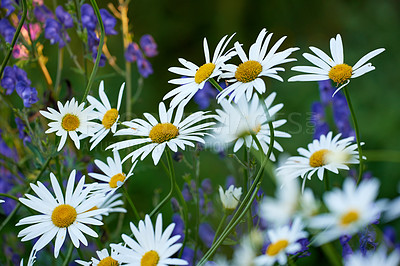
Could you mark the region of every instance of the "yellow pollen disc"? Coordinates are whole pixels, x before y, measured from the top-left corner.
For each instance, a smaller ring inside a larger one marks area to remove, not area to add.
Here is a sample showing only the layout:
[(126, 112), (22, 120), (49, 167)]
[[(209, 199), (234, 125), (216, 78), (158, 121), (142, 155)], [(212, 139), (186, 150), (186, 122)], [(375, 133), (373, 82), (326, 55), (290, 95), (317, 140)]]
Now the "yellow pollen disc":
[(211, 63), (207, 63), (203, 65), (202, 65), (197, 71), (195, 75), (195, 81), (198, 85), (199, 84), (210, 77), (215, 68), (215, 64)]
[(51, 219), (54, 225), (60, 228), (69, 227), (76, 220), (77, 214), (75, 208), (67, 204), (63, 204), (58, 206), (53, 210), (51, 217)]
[(286, 240), (280, 240), (274, 243), (271, 243), (268, 247), (266, 251), (266, 255), (273, 256), (277, 255), (279, 253), (288, 246), (289, 242)]
[(97, 265), (100, 266), (119, 266), (118, 261), (117, 261), (110, 256), (109, 256), (105, 258), (100, 261)]
[(111, 128), (114, 123), (115, 123), (117, 119), (119, 114), (117, 109), (113, 108), (109, 110), (108, 110), (105, 114), (102, 120), (102, 125), (103, 123), (104, 128), (109, 129)]
[(255, 134), (258, 134), (260, 132), (261, 128), (261, 124), (258, 124), (257, 126), (252, 129)]
[(252, 81), (255, 80), (262, 71), (262, 66), (259, 62), (252, 60), (251, 60), (240, 64), (237, 69), (235, 73), (235, 78), (239, 81), (243, 83), (247, 83)]
[(310, 156), (309, 161), (309, 165), (312, 167), (320, 167), (324, 165), (325, 165), (326, 161), (325, 163), (326, 156), (330, 151), (326, 149), (322, 149), (320, 150), (315, 152)]
[(340, 220), (341, 225), (346, 226), (347, 226), (352, 223), (358, 220), (359, 218), (359, 213), (353, 209), (342, 216)]
[(328, 75), (330, 79), (337, 83), (342, 84), (346, 81), (351, 78), (352, 74), (352, 67), (346, 64), (340, 64), (331, 68)]
[(149, 137), (153, 142), (158, 143), (162, 143), (170, 140), (177, 137), (179, 134), (179, 130), (177, 127), (170, 123), (159, 123), (152, 128), (149, 134)]
[(124, 173), (119, 173), (111, 177), (110, 182), (109, 180), (109, 185), (111, 188), (115, 188), (117, 187), (117, 183), (118, 181), (123, 182), (124, 182), (124, 181), (126, 177)]
[(61, 125), (64, 130), (68, 131), (72, 131), (76, 130), (79, 126), (80, 125), (80, 121), (78, 117), (78, 116), (71, 114), (66, 114), (62, 119)]
[(141, 260), (141, 266), (156, 266), (158, 263), (160, 258), (157, 252), (153, 250), (146, 252), (143, 256)]

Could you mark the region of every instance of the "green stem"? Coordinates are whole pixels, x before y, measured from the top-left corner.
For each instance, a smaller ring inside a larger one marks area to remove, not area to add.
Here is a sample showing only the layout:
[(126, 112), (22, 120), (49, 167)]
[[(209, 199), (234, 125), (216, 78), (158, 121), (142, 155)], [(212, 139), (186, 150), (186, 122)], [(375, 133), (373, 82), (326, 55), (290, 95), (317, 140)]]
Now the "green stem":
[(67, 252), (67, 254), (65, 260), (63, 262), (62, 266), (67, 266), (69, 263), (69, 261), (71, 258), (74, 247), (73, 243), (70, 243), (70, 246)]
[[(14, 209), (7, 217), (0, 226), (0, 233), (2, 230), (6, 225), (12, 218), (16, 213), (21, 206), (21, 203), (19, 202)], [(52, 158), (53, 157), (49, 157), (45, 163), (42, 167), (40, 172), (33, 182), (34, 183), (39, 180), (39, 179), (44, 172), (47, 167), (49, 163)], [(29, 193), (32, 189), (30, 186), (29, 187), (26, 191), (25, 194)]]
[(332, 244), (333, 243), (328, 243), (323, 245), (322, 244), (321, 248), (329, 260), (330, 260), (331, 264), (331, 265), (338, 266), (342, 266), (342, 263), (340, 258)]
[(223, 88), (212, 78), (208, 79), (208, 80), (215, 88), (221, 92), (223, 91)]
[(0, 196), (9, 198), (14, 200), (15, 201), (19, 202), (19, 199), (16, 197), (8, 194), (2, 193), (0, 193)]
[(357, 184), (359, 184), (362, 178), (363, 168), (363, 159), (361, 143), (360, 138), (360, 133), (356, 117), (351, 100), (347, 88), (345, 86), (343, 90), (348, 104), (353, 122), (355, 130), (357, 146), (358, 146), (359, 158), (359, 174), (357, 182)]
[(226, 220), (228, 216), (227, 212), (225, 210), (224, 215), (218, 226), (217, 230), (216, 230), (214, 238), (212, 243), (216, 243), (215, 242), (221, 230), (223, 225), (224, 225)]
[(325, 186), (325, 190), (328, 191), (330, 190), (330, 186), (328, 174), (328, 172), (325, 168), (324, 172), (324, 176), (323, 177)]
[(9, 61), (10, 58), (14, 47), (21, 30), (22, 27), (25, 21), (27, 14), (27, 5), (26, 0), (22, 0), (22, 6), (23, 12), (20, 20), (15, 33), (12, 40), (11, 44), (5, 58), (4, 59), (1, 66), (0, 73), (0, 78), (1, 78), (8, 61)]
[(139, 221), (141, 220), (140, 216), (134, 204), (129, 195), (127, 188), (124, 185), (123, 187), (123, 193), (129, 204), (134, 214), (136, 220)]
[(105, 31), (102, 19), (100, 14), (99, 9), (95, 0), (90, 0), (99, 23), (101, 32), (100, 37), (96, 60), (91, 74), (88, 83), (83, 97), (81, 102), (85, 102), (86, 98), (89, 93), (91, 87), (99, 65), (100, 59), (102, 52), (103, 45), (104, 43)]
[(60, 86), (61, 76), (63, 65), (63, 53), (64, 49), (63, 48), (59, 48), (61, 49), (58, 49), (58, 62), (57, 67), (56, 78), (55, 82), (54, 89), (56, 93), (56, 97), (58, 98), (61, 89)]

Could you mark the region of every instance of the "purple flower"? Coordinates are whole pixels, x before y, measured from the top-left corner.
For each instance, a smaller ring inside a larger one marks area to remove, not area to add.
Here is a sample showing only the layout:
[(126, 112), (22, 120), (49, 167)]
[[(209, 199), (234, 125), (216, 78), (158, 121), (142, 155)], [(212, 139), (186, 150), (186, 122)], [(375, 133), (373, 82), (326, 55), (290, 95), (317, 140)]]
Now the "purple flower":
[(314, 136), (313, 134), (314, 139), (319, 139), (321, 135), (326, 135), (330, 130), (329, 131), (329, 126), (326, 122), (325, 119), (325, 115), (324, 106), (319, 102), (313, 102), (311, 110), (312, 108), (311, 122), (314, 126)]
[(234, 185), (236, 188), (236, 181), (234, 177), (232, 176), (228, 176), (226, 179), (225, 185), (225, 189), (227, 189), (232, 185)]
[(310, 251), (309, 250), (309, 246), (310, 244), (308, 239), (307, 238), (303, 238), (298, 240), (297, 239), (297, 244), (298, 242), (301, 246), (301, 249), (295, 253), (291, 254), (292, 255), (298, 255), (298, 258), (306, 257), (311, 255)]
[(90, 31), (94, 31), (96, 28), (97, 22), (97, 18), (91, 5), (87, 4), (83, 4), (81, 7), (81, 14), (82, 26), (88, 30), (88, 32)]
[(44, 28), (45, 33), (44, 35), (46, 39), (49, 39), (51, 44), (59, 43), (60, 48), (65, 46), (65, 42), (63, 38), (63, 37), (68, 41), (70, 40), (68, 35), (63, 31), (62, 26), (57, 20), (50, 18), (49, 17), (46, 21), (45, 26), (45, 30)]
[(176, 152), (175, 151), (172, 157), (176, 162), (181, 162), (183, 159), (183, 153), (179, 151)]
[(360, 233), (359, 234), (359, 238), (360, 250), (363, 255), (365, 255), (371, 250), (375, 251), (377, 246), (377, 243), (375, 243), (376, 238), (376, 234), (375, 231), (374, 231), (368, 227)]
[(34, 10), (34, 14), (36, 18), (38, 21), (43, 23), (49, 18), (54, 18), (54, 16), (50, 9), (48, 8), (44, 5), (37, 5), (39, 6), (35, 6)]
[(399, 253), (400, 249), (400, 244), (397, 240), (396, 242), (396, 230), (391, 226), (386, 226), (383, 231), (383, 240), (386, 246), (390, 249), (391, 249), (395, 248)]
[(22, 81), (19, 81), (16, 85), (16, 91), (23, 101), (24, 106), (29, 108), (33, 104), (37, 102), (39, 100), (38, 95), (38, 94), (35, 88), (31, 87), (26, 83)]
[(211, 247), (215, 234), (215, 232), (212, 228), (208, 223), (201, 223), (199, 226), (199, 232), (198, 232), (201, 239), (206, 247), (209, 248)]
[[(99, 67), (101, 67), (105, 66), (105, 64), (107, 60), (106, 56), (102, 53), (101, 54), (99, 63)], [(92, 52), (93, 62), (95, 63), (97, 56), (98, 47), (92, 47)]]
[(184, 247), (181, 258), (182, 259), (188, 262), (187, 266), (193, 266), (194, 264), (193, 265), (194, 255), (194, 250), (190, 248), (186, 247)]
[(8, 17), (15, 9), (15, 7), (13, 5), (14, 1), (10, 0), (1, 0), (1, 2), (0, 7), (6, 9), (7, 9), (7, 11), (5, 17)]
[(204, 179), (201, 183), (201, 186), (204, 192), (209, 195), (212, 194), (213, 191), (212, 186), (211, 180), (208, 178)]
[(130, 43), (126, 49), (125, 54), (125, 59), (129, 62), (135, 62), (139, 58), (143, 58), (142, 52), (141, 51), (137, 43)]
[(72, 28), (73, 26), (73, 20), (71, 16), (68, 12), (66, 12), (62, 6), (58, 6), (56, 9), (55, 13), (57, 18), (62, 25), (63, 25), (65, 29)]
[(185, 236), (184, 232), (185, 228), (185, 225), (182, 219), (179, 214), (175, 213), (172, 218), (173, 222), (174, 224), (175, 222), (175, 226), (172, 232), (171, 236), (179, 235), (181, 236), (178, 242), (181, 243), (183, 242)]
[[(2, 166), (0, 166), (0, 193), (8, 193), (12, 190), (14, 186), (12, 182), (15, 178), (9, 171), (9, 170), (5, 168)], [(1, 205), (6, 215), (9, 215), (15, 207), (16, 203), (14, 200), (8, 199), (3, 203)], [(2, 146), (1, 143), (0, 146)]]
[(157, 45), (154, 40), (152, 36), (148, 34), (144, 35), (143, 35), (140, 40), (140, 45), (142, 49), (147, 57), (153, 57), (157, 55), (158, 54), (157, 49)]
[(0, 36), (1, 34), (4, 38), (6, 42), (11, 43), (14, 35), (15, 33), (15, 29), (10, 23), (7, 19), (8, 18), (2, 18), (4, 19), (0, 19)]
[(349, 235), (343, 235), (339, 238), (340, 244), (341, 244), (343, 249), (342, 250), (342, 256), (345, 260), (349, 255), (353, 254), (353, 251), (348, 242), (350, 241), (352, 237)]
[(330, 80), (326, 80), (322, 81), (318, 81), (320, 93), (321, 102), (325, 105), (329, 105), (332, 100), (332, 95), (334, 91), (334, 88), (333, 88)]
[(171, 203), (173, 212), (176, 213), (180, 211), (180, 207), (179, 203), (176, 198), (172, 197), (174, 198), (171, 198)]
[(22, 139), (25, 146), (26, 142), (31, 142), (31, 138), (30, 137), (25, 131), (25, 125), (23, 121), (18, 117), (16, 117), (15, 120), (19, 134), (20, 139)]
[(146, 78), (150, 75), (154, 73), (153, 72), (152, 66), (148, 60), (144, 58), (138, 58), (137, 63), (138, 70), (142, 77)]
[[(207, 109), (208, 108), (210, 104), (210, 100), (215, 99), (218, 93), (217, 89), (215, 89), (211, 83), (207, 82), (206, 82), (203, 88), (197, 91), (193, 98), (194, 100), (198, 105), (201, 110)], [(220, 82), (219, 84), (223, 89), (227, 87), (226, 86), (225, 82)]]
[(100, 9), (100, 13), (103, 23), (106, 35), (116, 35), (117, 33), (114, 29), (115, 26), (117, 21), (106, 9)]
[(186, 183), (184, 183), (182, 191), (182, 196), (184, 197), (185, 201), (190, 201), (194, 198), (193, 197), (190, 191), (189, 185)]
[(350, 113), (350, 111), (345, 96), (340, 92), (338, 93), (337, 93), (333, 100), (333, 106), (332, 104), (333, 112), (333, 117), (337, 128), (344, 138), (351, 136), (355, 136), (355, 132), (351, 126), (349, 119)]
[(7, 66), (6, 66), (4, 70), (3, 78), (1, 80), (1, 86), (6, 89), (6, 93), (7, 95), (11, 94), (14, 91), (16, 83), (16, 75), (14, 70), (13, 67)]

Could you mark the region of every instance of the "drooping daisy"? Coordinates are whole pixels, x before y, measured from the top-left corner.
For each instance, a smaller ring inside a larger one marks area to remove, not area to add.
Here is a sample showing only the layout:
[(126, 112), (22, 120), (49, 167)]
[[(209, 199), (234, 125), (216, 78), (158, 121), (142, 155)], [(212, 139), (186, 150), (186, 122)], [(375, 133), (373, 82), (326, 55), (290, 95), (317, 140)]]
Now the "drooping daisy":
[(110, 245), (118, 254), (111, 256), (116, 260), (127, 265), (135, 266), (140, 265), (145, 266), (188, 265), (188, 262), (182, 259), (176, 258), (170, 258), (182, 247), (182, 243), (176, 243), (180, 236), (181, 235), (177, 235), (170, 237), (176, 224), (172, 223), (166, 228), (164, 232), (162, 230), (162, 214), (160, 213), (157, 217), (156, 223), (154, 229), (149, 215), (145, 215), (145, 221), (139, 221), (139, 226), (137, 227), (132, 223), (130, 223), (130, 227), (134, 236), (136, 241), (127, 235), (123, 234), (122, 238), (127, 246), (115, 244)]
[(311, 176), (316, 172), (319, 179), (323, 181), (324, 171), (327, 170), (337, 174), (339, 173), (339, 169), (349, 170), (348, 164), (355, 164), (359, 163), (357, 145), (353, 143), (355, 137), (350, 137), (339, 140), (341, 133), (332, 138), (332, 132), (330, 132), (326, 135), (321, 135), (319, 140), (315, 138), (312, 143), (308, 144), (308, 149), (299, 148), (298, 151), (301, 156), (294, 156), (289, 158), (282, 166), (277, 169), (278, 173), (293, 178), (299, 177), (303, 178), (302, 190), (304, 190), (304, 186), (306, 179), (311, 180)]
[(121, 104), (122, 97), (125, 85), (125, 83), (122, 84), (119, 92), (117, 106), (116, 108), (112, 108), (107, 96), (104, 91), (104, 83), (102, 80), (99, 87), (99, 94), (101, 102), (95, 98), (89, 95), (87, 98), (90, 103), (94, 106), (97, 111), (95, 112), (97, 116), (101, 121), (101, 124), (96, 124), (94, 128), (94, 134), (90, 141), (93, 142), (90, 148), (91, 151), (109, 132), (116, 133), (117, 123), (120, 116), (119, 111)]
[(79, 133), (86, 135), (93, 135), (93, 128), (95, 125), (95, 123), (90, 121), (96, 117), (93, 111), (93, 107), (89, 106), (88, 108), (84, 109), (84, 103), (79, 104), (73, 97), (71, 100), (66, 102), (64, 107), (61, 102), (57, 102), (59, 111), (49, 107), (47, 108), (49, 112), (45, 111), (39, 111), (43, 116), (51, 120), (56, 120), (48, 124), (49, 128), (45, 133), (49, 134), (55, 132), (57, 136), (61, 136), (61, 138), (57, 151), (60, 151), (63, 147), (66, 141), (68, 134), (73, 141), (77, 149), (81, 148), (80, 147), (80, 140), (78, 134)]
[(90, 210), (102, 200), (103, 195), (99, 194), (86, 198), (93, 188), (91, 184), (84, 188), (84, 176), (80, 179), (74, 191), (75, 173), (77, 171), (73, 170), (70, 175), (68, 181), (65, 196), (62, 193), (61, 187), (53, 173), (49, 174), (55, 198), (42, 183), (38, 181), (36, 185), (31, 183), (31, 187), (38, 197), (29, 194), (25, 194), (26, 198), (20, 198), (21, 203), (34, 210), (42, 214), (27, 217), (20, 220), (16, 225), (32, 224), (30, 226), (20, 231), (17, 237), (23, 237), (21, 241), (27, 241), (39, 237), (39, 238), (32, 248), (38, 251), (45, 247), (55, 237), (54, 254), (55, 258), (57, 258), (61, 247), (65, 240), (67, 231), (75, 247), (78, 249), (81, 241), (86, 247), (88, 243), (83, 233), (87, 234), (93, 237), (98, 237), (97, 233), (85, 224), (98, 225), (102, 225), (102, 222), (93, 218), (104, 210)]
[(386, 204), (385, 200), (375, 201), (379, 190), (379, 181), (376, 179), (364, 180), (357, 186), (355, 181), (348, 177), (343, 184), (343, 189), (335, 188), (331, 191), (325, 192), (323, 199), (329, 213), (325, 213), (314, 217), (310, 220), (309, 227), (322, 230), (315, 239), (316, 245), (321, 245), (338, 238), (343, 235), (352, 235), (356, 233), (377, 220), (384, 209)]
[(133, 164), (129, 172), (126, 174), (123, 172), (121, 159), (119, 154), (117, 150), (113, 151), (113, 158), (107, 156), (107, 164), (97, 159), (94, 161), (95, 165), (105, 174), (93, 173), (88, 173), (88, 175), (102, 182), (96, 185), (96, 190), (100, 191), (105, 194), (109, 192), (113, 193), (120, 187), (124, 184), (129, 177), (133, 175), (133, 170), (136, 164), (136, 162)]
[[(282, 109), (283, 104), (272, 105), (273, 100), (275, 99), (276, 93), (271, 93), (265, 100), (265, 105), (268, 109), (268, 116), (266, 115), (263, 104), (259, 100), (258, 96), (256, 94), (248, 103), (244, 97), (239, 100), (237, 104), (230, 103), (226, 100), (221, 101), (222, 110), (216, 110), (218, 115), (216, 119), (220, 122), (215, 129), (215, 141), (220, 144), (225, 144), (234, 143), (233, 150), (235, 152), (241, 148), (245, 144), (248, 148), (252, 147), (258, 150), (258, 147), (250, 133), (254, 133), (261, 145), (264, 153), (267, 153), (270, 143), (270, 136), (271, 134), (268, 122), (275, 116), (278, 111)], [(275, 129), (286, 123), (286, 119), (280, 119), (282, 120), (273, 121), (272, 124), (274, 128), (274, 136), (288, 138), (290, 134)], [(283, 151), (282, 147), (275, 139), (273, 147), (279, 151)], [(275, 160), (275, 156), (271, 152), (270, 160)]]
[(103, 199), (100, 203), (92, 208), (93, 210), (98, 209), (104, 210), (103, 211), (103, 212), (95, 217), (96, 219), (101, 220), (102, 220), (102, 216), (107, 216), (110, 214), (108, 213), (119, 212), (125, 213), (127, 212), (125, 208), (119, 207), (124, 204), (122, 200), (118, 199), (123, 195), (119, 193), (113, 194), (115, 193), (108, 193)]
[(296, 66), (291, 69), (308, 74), (304, 74), (291, 77), (288, 81), (318, 81), (331, 79), (333, 82), (337, 83), (338, 89), (333, 93), (332, 97), (341, 89), (349, 83), (351, 78), (356, 78), (375, 69), (375, 67), (370, 63), (366, 62), (386, 50), (383, 48), (375, 49), (364, 56), (352, 67), (344, 63), (344, 57), (342, 39), (339, 33), (335, 38), (330, 38), (330, 47), (332, 58), (331, 58), (321, 50), (315, 47), (309, 47), (311, 51), (315, 53), (317, 56), (308, 53), (304, 53), (303, 56), (310, 62), (316, 66)]
[(237, 103), (241, 97), (241, 96), (245, 94), (248, 101), (252, 98), (254, 88), (258, 93), (262, 94), (267, 90), (264, 82), (261, 77), (265, 76), (279, 80), (283, 82), (283, 79), (278, 74), (279, 71), (284, 71), (284, 68), (276, 66), (278, 65), (297, 60), (293, 58), (288, 58), (291, 53), (299, 49), (300, 48), (289, 48), (280, 52), (276, 52), (287, 36), (283, 37), (276, 42), (267, 53), (269, 43), (273, 34), (271, 33), (265, 38), (267, 32), (266, 29), (262, 29), (258, 36), (256, 41), (250, 48), (248, 58), (238, 41), (234, 45), (235, 49), (242, 62), (239, 66), (231, 64), (227, 64), (221, 69), (225, 71), (220, 77), (223, 78), (227, 78), (229, 82), (234, 82), (220, 93), (217, 95), (218, 103), (227, 96), (229, 95), (229, 102), (233, 99)]
[(153, 116), (148, 113), (143, 113), (148, 121), (141, 119), (134, 119), (128, 122), (122, 123), (129, 128), (118, 130), (115, 135), (122, 135), (133, 136), (134, 139), (127, 140), (118, 142), (107, 147), (107, 149), (112, 148), (118, 150), (129, 147), (144, 144), (143, 146), (133, 151), (124, 158), (123, 162), (131, 157), (134, 162), (139, 156), (142, 161), (148, 154), (152, 152), (152, 157), (155, 165), (157, 165), (167, 145), (175, 153), (180, 147), (183, 151), (186, 145), (194, 147), (196, 145), (192, 142), (198, 142), (205, 143), (202, 137), (207, 134), (205, 131), (209, 130), (211, 126), (215, 124), (214, 122), (205, 122), (205, 120), (214, 119), (214, 115), (208, 115), (207, 112), (199, 111), (192, 114), (182, 120), (185, 102), (182, 102), (177, 108), (174, 120), (173, 119), (174, 108), (171, 108), (167, 111), (163, 101), (159, 105), (159, 114), (160, 122)]
[(186, 68), (176, 67), (169, 67), (169, 71), (185, 77), (170, 80), (169, 83), (180, 85), (166, 94), (163, 99), (163, 101), (173, 96), (175, 96), (170, 103), (170, 107), (174, 107), (184, 100), (190, 100), (198, 90), (204, 89), (203, 88), (208, 79), (216, 77), (222, 74), (221, 68), (227, 60), (236, 55), (236, 51), (230, 50), (224, 54), (226, 47), (234, 35), (234, 34), (227, 39), (227, 35), (222, 38), (216, 48), (212, 60), (210, 60), (210, 54), (206, 37), (203, 42), (205, 58), (205, 64), (199, 67), (193, 63), (181, 58), (177, 60)]
[(399, 252), (395, 249), (389, 254), (387, 254), (387, 249), (382, 246), (375, 251), (371, 250), (366, 255), (359, 251), (353, 254), (349, 255), (349, 257), (344, 260), (344, 266), (373, 266), (377, 265), (384, 266), (398, 266), (400, 263), (400, 256)]
[(235, 185), (231, 185), (225, 192), (221, 186), (219, 188), (220, 199), (223, 205), (224, 209), (231, 212), (235, 210), (239, 202), (240, 198), (242, 194), (242, 187), (236, 188), (233, 186)]
[(111, 250), (111, 256), (109, 253), (107, 249), (106, 248), (100, 251), (96, 251), (96, 253), (99, 259), (93, 258), (92, 256), (91, 261), (87, 262), (80, 260), (75, 260), (75, 262), (81, 265), (88, 266), (117, 266), (122, 264), (113, 258), (117, 253), (112, 247)]
[(256, 265), (272, 265), (277, 261), (281, 266), (287, 263), (287, 254), (293, 254), (301, 250), (302, 248), (301, 244), (297, 242), (299, 240), (308, 236), (307, 232), (303, 230), (304, 226), (299, 218), (296, 218), (293, 222), (291, 226), (285, 225), (275, 229), (271, 229), (267, 231), (268, 239), (270, 243), (267, 247), (264, 254), (255, 258), (254, 263)]

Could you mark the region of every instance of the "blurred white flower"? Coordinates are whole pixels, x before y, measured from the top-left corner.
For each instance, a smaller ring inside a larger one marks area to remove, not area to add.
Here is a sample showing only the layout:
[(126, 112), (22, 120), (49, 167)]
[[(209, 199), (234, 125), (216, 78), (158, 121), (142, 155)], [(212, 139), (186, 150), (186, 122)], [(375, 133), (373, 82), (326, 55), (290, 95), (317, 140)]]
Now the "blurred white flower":
[(221, 186), (220, 185), (219, 190), (220, 198), (223, 205), (224, 209), (228, 211), (232, 211), (235, 210), (239, 202), (240, 198), (242, 194), (242, 187), (236, 188), (235, 189), (234, 185), (231, 185), (225, 192)]

